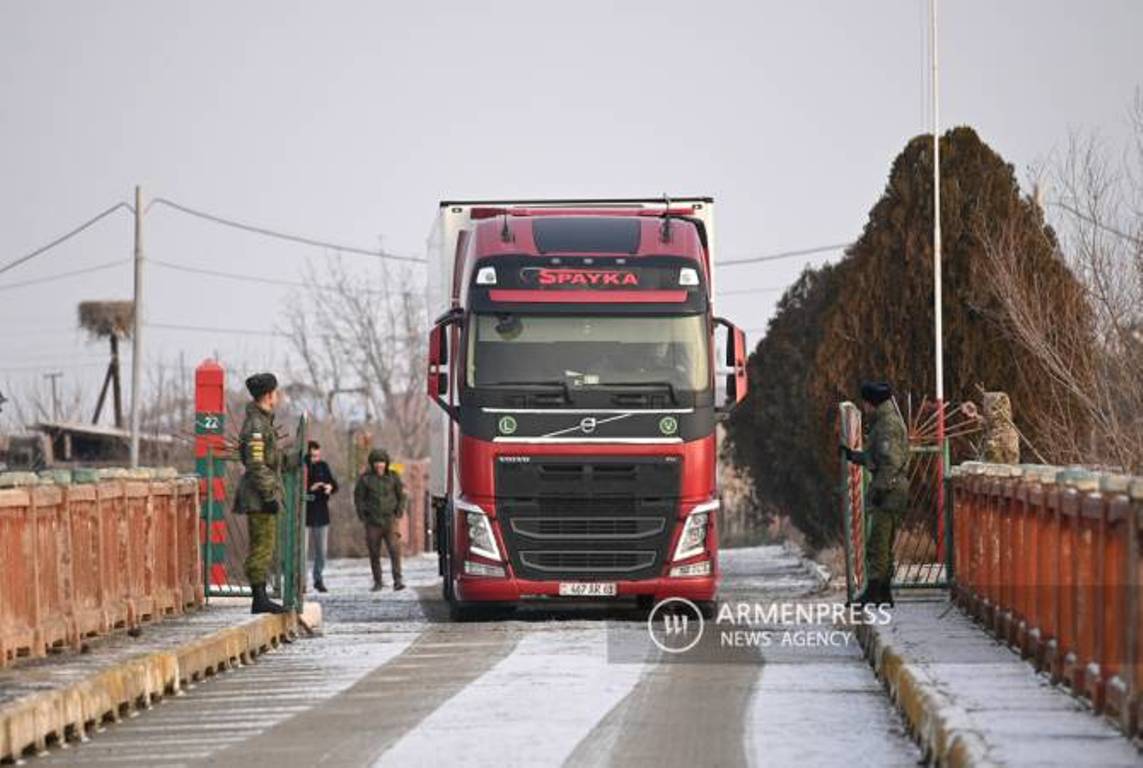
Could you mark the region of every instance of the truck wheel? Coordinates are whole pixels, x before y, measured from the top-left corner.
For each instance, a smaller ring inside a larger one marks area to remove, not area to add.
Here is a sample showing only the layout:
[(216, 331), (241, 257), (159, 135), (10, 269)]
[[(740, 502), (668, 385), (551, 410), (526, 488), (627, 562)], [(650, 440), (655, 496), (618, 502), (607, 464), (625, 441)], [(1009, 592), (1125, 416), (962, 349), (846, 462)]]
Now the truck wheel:
[(446, 521), (446, 513), (442, 511), (440, 518), (442, 524), (438, 529), (439, 533), (438, 556), (440, 564), (439, 568), (442, 578), (442, 598), (451, 605), (455, 600), (453, 585), (452, 558), (452, 547), (449, 527)]
[(442, 598), (451, 605), (455, 598), (451, 570), (451, 564), (446, 562), (445, 568), (446, 570), (445, 574), (442, 578)]

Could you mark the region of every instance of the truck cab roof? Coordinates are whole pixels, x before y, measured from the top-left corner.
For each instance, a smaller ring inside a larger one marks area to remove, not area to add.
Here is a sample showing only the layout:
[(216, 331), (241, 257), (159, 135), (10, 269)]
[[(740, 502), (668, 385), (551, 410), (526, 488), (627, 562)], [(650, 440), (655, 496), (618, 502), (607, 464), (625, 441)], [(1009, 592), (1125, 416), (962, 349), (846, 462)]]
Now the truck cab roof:
[(582, 213), (566, 213), (545, 209), (541, 215), (507, 213), (479, 221), (474, 228), (470, 255), (475, 259), (507, 254), (542, 257), (563, 256), (590, 256), (635, 257), (671, 255), (689, 257), (703, 263), (704, 243), (698, 227), (690, 218), (649, 216), (635, 210)]

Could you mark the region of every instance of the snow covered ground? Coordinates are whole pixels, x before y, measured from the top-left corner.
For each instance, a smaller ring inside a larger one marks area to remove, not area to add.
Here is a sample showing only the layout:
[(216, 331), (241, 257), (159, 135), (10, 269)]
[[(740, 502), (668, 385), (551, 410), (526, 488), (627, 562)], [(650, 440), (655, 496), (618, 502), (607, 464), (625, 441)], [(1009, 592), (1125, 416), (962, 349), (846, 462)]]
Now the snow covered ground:
[[(236, 673), (220, 676), (138, 718), (108, 729), (90, 742), (36, 761), (44, 765), (267, 766), (427, 766), (456, 761), (472, 766), (639, 765), (911, 765), (921, 757), (854, 644), (808, 647), (719, 649), (717, 624), (709, 621), (702, 652), (691, 657), (662, 654), (651, 644), (645, 619), (634, 612), (525, 610), (506, 621), (457, 624), (448, 622), (431, 556), (406, 562), (407, 591), (372, 593), (365, 561), (334, 561), (326, 574), (330, 594), (315, 596), (324, 606), (326, 626), (322, 637), (301, 640)], [(723, 552), (724, 597), (732, 602), (815, 601), (820, 581), (793, 552), (772, 546)], [(768, 626), (779, 635), (802, 627)]]

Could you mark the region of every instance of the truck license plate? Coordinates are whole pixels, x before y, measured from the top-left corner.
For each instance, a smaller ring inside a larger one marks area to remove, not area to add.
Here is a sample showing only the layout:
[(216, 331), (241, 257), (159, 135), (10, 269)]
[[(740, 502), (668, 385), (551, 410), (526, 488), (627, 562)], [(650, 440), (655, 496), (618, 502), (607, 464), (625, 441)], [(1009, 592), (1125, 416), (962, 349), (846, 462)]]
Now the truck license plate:
[(562, 596), (577, 596), (594, 597), (598, 596), (609, 597), (617, 595), (617, 587), (615, 583), (599, 582), (561, 582), (559, 585), (559, 594)]

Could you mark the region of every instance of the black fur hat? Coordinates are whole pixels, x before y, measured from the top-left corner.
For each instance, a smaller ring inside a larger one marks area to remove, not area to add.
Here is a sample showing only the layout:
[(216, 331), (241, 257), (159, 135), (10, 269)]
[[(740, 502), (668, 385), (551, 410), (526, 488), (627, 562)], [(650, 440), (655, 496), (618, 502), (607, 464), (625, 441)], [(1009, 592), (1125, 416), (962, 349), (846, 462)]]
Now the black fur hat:
[(863, 400), (875, 406), (879, 405), (892, 397), (892, 390), (888, 383), (879, 381), (866, 381), (861, 384), (860, 393)]
[(266, 372), (252, 375), (246, 379), (245, 383), (247, 388), (253, 399), (257, 400), (278, 388), (278, 382), (273, 373)]

